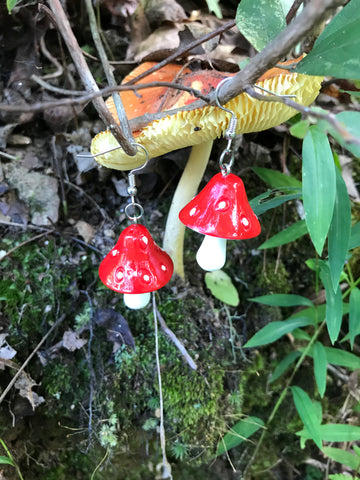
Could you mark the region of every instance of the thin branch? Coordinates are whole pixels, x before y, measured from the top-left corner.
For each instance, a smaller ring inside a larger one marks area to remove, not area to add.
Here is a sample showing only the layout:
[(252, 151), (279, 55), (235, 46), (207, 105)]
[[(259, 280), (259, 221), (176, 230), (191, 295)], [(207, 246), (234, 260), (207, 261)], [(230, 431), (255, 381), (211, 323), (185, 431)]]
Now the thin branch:
[(232, 20), (227, 23), (214, 31), (194, 41), (189, 44), (184, 48), (179, 48), (176, 52), (146, 71), (126, 83), (126, 85), (131, 85), (137, 82), (143, 78), (156, 71), (173, 61), (174, 61), (185, 54), (189, 52), (196, 47), (200, 45), (234, 27), (236, 24), (234, 20)]
[[(86, 91), (91, 92), (95, 92), (99, 90), (97, 85), (83, 56), (82, 51), (72, 31), (68, 18), (67, 18), (59, 0), (48, 0), (48, 3), (52, 12), (56, 19), (56, 22), (64, 40), (67, 45), (70, 54), (78, 71), (80, 77), (85, 87)], [(126, 153), (130, 155), (135, 155), (137, 150), (126, 137), (121, 127), (115, 121), (102, 98), (99, 96), (92, 99), (94, 105), (105, 124), (112, 127), (112, 132), (117, 140), (123, 148)]]
[[(86, 7), (89, 19), (89, 22), (93, 40), (100, 58), (107, 81), (110, 86), (116, 86), (117, 82), (116, 81), (100, 37), (92, 4), (92, 0), (85, 0)], [(112, 95), (121, 127), (127, 140), (131, 143), (134, 143), (134, 139), (132, 133), (125, 110), (118, 91), (114, 91)]]
[(16, 373), (0, 396), (0, 405), (4, 399), (9, 391), (13, 386), (20, 375), (25, 368), (36, 353), (54, 330), (56, 328), (60, 325), (61, 322), (65, 319), (66, 315), (64, 313), (52, 326), (46, 334), (42, 338), (30, 355), (27, 358)]
[(168, 338), (173, 342), (180, 352), (188, 364), (193, 370), (197, 370), (197, 366), (194, 361), (188, 353), (185, 347), (182, 343), (176, 336), (172, 330), (168, 327), (164, 319), (155, 305), (154, 310), (156, 314), (162, 329)]
[(303, 0), (294, 0), (294, 2), (290, 9), (289, 10), (286, 16), (286, 23), (289, 24), (295, 16), (299, 8), (303, 2)]
[(269, 95), (269, 96), (260, 94), (251, 87), (246, 87), (245, 92), (252, 97), (256, 99), (261, 101), (272, 102), (279, 102), (284, 104), (298, 111), (307, 117), (313, 117), (318, 119), (327, 121), (344, 139), (347, 144), (352, 144), (360, 146), (360, 138), (353, 136), (344, 126), (341, 122), (339, 122), (334, 114), (329, 112), (325, 113), (309, 108), (295, 102), (289, 98), (279, 96), (275, 95)]
[[(13, 112), (20, 112), (24, 113), (31, 112), (37, 112), (56, 107), (67, 105), (83, 105), (93, 100), (98, 97), (104, 96), (114, 91), (135, 91), (147, 88), (163, 87), (162, 86), (188, 92), (195, 97), (202, 100), (202, 105), (206, 104), (208, 97), (197, 90), (191, 87), (169, 82), (152, 82), (147, 84), (131, 85), (123, 85), (109, 86), (97, 91), (87, 93), (78, 91), (63, 91), (62, 89), (58, 89), (58, 93), (69, 92), (65, 94), (78, 95), (82, 95), (78, 98), (70, 98), (47, 102), (38, 102), (31, 104), (20, 104), (10, 105), (6, 103), (0, 103), (0, 111)], [(39, 83), (45, 88), (52, 90), (56, 88), (47, 83), (42, 80), (39, 82), (38, 77), (33, 75), (31, 78)], [(183, 108), (178, 110), (185, 110)]]
[[(289, 25), (272, 41), (260, 52), (238, 73), (229, 81), (224, 84), (218, 95), (220, 103), (224, 104), (241, 93), (245, 87), (256, 82), (257, 79), (269, 69), (273, 67), (280, 59), (284, 57), (313, 29), (330, 17), (331, 13), (338, 7), (345, 4), (347, 0), (312, 0), (304, 9), (298, 17)], [(213, 91), (209, 96), (211, 104), (216, 104), (216, 95)]]

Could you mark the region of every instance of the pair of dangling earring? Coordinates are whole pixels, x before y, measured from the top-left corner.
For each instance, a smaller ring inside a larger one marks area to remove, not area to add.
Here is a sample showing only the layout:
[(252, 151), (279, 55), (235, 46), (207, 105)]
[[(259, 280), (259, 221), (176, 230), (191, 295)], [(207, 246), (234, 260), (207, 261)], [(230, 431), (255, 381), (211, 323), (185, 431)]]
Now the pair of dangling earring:
[[(220, 172), (214, 176), (198, 195), (191, 200), (179, 213), (179, 220), (192, 230), (205, 235), (203, 242), (197, 254), (197, 261), (204, 270), (212, 271), (221, 269), (226, 261), (226, 243), (228, 239), (248, 239), (260, 234), (260, 224), (248, 201), (244, 186), (241, 178), (231, 173), (234, 157), (232, 142), (235, 136), (237, 121), (236, 114), (222, 106), (216, 97), (218, 107), (232, 114), (225, 136), (228, 142), (219, 159)], [(125, 209), (125, 213), (132, 224), (123, 230), (117, 243), (100, 264), (99, 275), (102, 282), (111, 289), (124, 294), (124, 302), (129, 308), (137, 309), (145, 307), (150, 299), (150, 292), (158, 290), (170, 281), (174, 270), (173, 263), (169, 255), (157, 245), (146, 227), (138, 223), (144, 213), (142, 206), (135, 201), (136, 192), (135, 175), (145, 167), (149, 159), (146, 149), (141, 144), (133, 144), (145, 152), (146, 160), (143, 166), (131, 171), (128, 176), (129, 182), (128, 191), (131, 201)], [(217, 85), (216, 93), (224, 81), (229, 79), (225, 79)]]

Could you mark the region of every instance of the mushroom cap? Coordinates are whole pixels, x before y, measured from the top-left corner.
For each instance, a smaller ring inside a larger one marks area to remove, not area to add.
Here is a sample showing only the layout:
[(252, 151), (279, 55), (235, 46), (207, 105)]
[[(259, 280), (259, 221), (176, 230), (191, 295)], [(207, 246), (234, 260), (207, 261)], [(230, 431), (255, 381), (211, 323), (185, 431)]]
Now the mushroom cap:
[(180, 221), (194, 231), (210, 236), (228, 239), (245, 239), (252, 238), (260, 234), (261, 229), (260, 224), (248, 201), (244, 186), (241, 178), (231, 173), (225, 176), (219, 173), (212, 178), (199, 194), (195, 197), (180, 211), (179, 216)]
[[(222, 136), (228, 127), (230, 115), (216, 106), (205, 106), (191, 110), (183, 110), (151, 122), (139, 131), (134, 132), (135, 141), (144, 146), (148, 152), (150, 159), (174, 150), (206, 142)], [(267, 102), (254, 99), (245, 92), (226, 103), (225, 107), (234, 111), (238, 118), (236, 133), (246, 133), (264, 130), (283, 123), (297, 112), (293, 109), (281, 103)], [(295, 73), (279, 68), (272, 68), (257, 81), (257, 85), (280, 95), (296, 95), (296, 102), (306, 106), (313, 102), (318, 95), (323, 77), (311, 76)], [(130, 119), (145, 113), (155, 113), (158, 109), (165, 111), (185, 106), (196, 100), (188, 92), (172, 93), (166, 96), (166, 87), (162, 87), (160, 103), (152, 88), (137, 91), (137, 96), (132, 91), (121, 93), (125, 109)], [(223, 78), (233, 76), (230, 74), (203, 70), (192, 73), (186, 73), (181, 79), (177, 78), (175, 72), (180, 73), (181, 66), (175, 65), (173, 69), (166, 74), (160, 70), (168, 81), (172, 75), (176, 82), (201, 90), (204, 95), (216, 87)], [(96, 161), (106, 167), (121, 170), (131, 169), (144, 163), (145, 155), (142, 150), (134, 157), (128, 156), (121, 148), (95, 157)], [(120, 146), (109, 130), (95, 135), (91, 145), (91, 153), (95, 155)], [(144, 71), (145, 63), (132, 72), (131, 78)], [(107, 104), (112, 110), (113, 100), (108, 99)], [(153, 81), (155, 79), (145, 77), (141, 82)], [(145, 111), (141, 111), (140, 106), (145, 106)], [(130, 103), (126, 103), (128, 98), (132, 99)], [(131, 92), (131, 96), (124, 95)]]
[(137, 294), (151, 292), (159, 289), (169, 282), (173, 273), (173, 263), (169, 255), (156, 244), (150, 234), (146, 227), (140, 224), (132, 224), (123, 230), (114, 248), (108, 253), (99, 266), (99, 275), (102, 282), (109, 288), (120, 293)]

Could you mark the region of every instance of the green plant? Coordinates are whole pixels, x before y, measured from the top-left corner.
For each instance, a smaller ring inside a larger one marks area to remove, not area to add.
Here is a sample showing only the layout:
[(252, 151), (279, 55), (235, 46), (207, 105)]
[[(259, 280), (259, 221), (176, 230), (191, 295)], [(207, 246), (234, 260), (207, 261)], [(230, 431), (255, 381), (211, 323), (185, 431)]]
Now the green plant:
[[(253, 168), (261, 179), (270, 184), (272, 190), (258, 197), (251, 202), (254, 211), (259, 215), (290, 200), (298, 199), (303, 202), (304, 218), (288, 227), (265, 242), (259, 248), (264, 250), (287, 245), (308, 234), (315, 249), (314, 258), (306, 259), (306, 265), (312, 270), (316, 295), (323, 287), (327, 301), (322, 305), (315, 304), (310, 299), (298, 294), (278, 293), (252, 298), (251, 301), (272, 307), (300, 310), (283, 320), (270, 322), (262, 328), (245, 344), (243, 348), (256, 348), (276, 342), (290, 333), (294, 339), (293, 350), (277, 362), (269, 382), (271, 384), (287, 373), (285, 385), (266, 423), (267, 429), (290, 391), (297, 412), (305, 428), (297, 433), (304, 448), (306, 440), (310, 439), (329, 457), (348, 466), (357, 472), (359, 468), (359, 450), (354, 444), (352, 453), (331, 447), (324, 446), (324, 442), (352, 442), (360, 440), (360, 427), (348, 424), (323, 423), (322, 402), (313, 400), (301, 386), (293, 385), (296, 373), (311, 359), (315, 386), (314, 397), (324, 399), (327, 386), (329, 366), (340, 366), (354, 371), (360, 368), (360, 358), (349, 350), (353, 349), (355, 340), (360, 333), (360, 291), (358, 287), (360, 279), (355, 277), (351, 259), (355, 249), (360, 246), (360, 223), (352, 220), (351, 203), (336, 151), (332, 151), (328, 136), (332, 137), (355, 156), (359, 158), (360, 116), (359, 112), (342, 112), (333, 118), (326, 111), (314, 109), (315, 117), (294, 123), (290, 132), (303, 140), (302, 157), (302, 180), (265, 168)], [(330, 23), (316, 42), (314, 48), (295, 70), (302, 73), (321, 75), (339, 75), (343, 78), (360, 79), (360, 64), (352, 64), (352, 50), (346, 47), (350, 38), (357, 36), (355, 26), (360, 21), (359, 0), (352, 0)], [(250, 41), (261, 48), (279, 32), (280, 26), (276, 27), (269, 22), (270, 9), (265, 13), (266, 23), (260, 36), (246, 20), (254, 14), (249, 2), (240, 2), (237, 19), (248, 34)], [(230, 431), (223, 439), (221, 454), (238, 443), (234, 434), (229, 438)], [(260, 451), (267, 431), (263, 429), (248, 469)], [(238, 423), (232, 428), (236, 431), (244, 426)], [(347, 323), (348, 330), (346, 336), (341, 332)], [(344, 315), (348, 315), (348, 322), (344, 321)], [(345, 28), (347, 33), (345, 40), (343, 32)], [(331, 50), (329, 45), (334, 45), (335, 51)]]
[(6, 452), (6, 456), (0, 456), (0, 464), (13, 466), (15, 468), (20, 480), (24, 480), (18, 465), (11, 454), (4, 441), (0, 438), (0, 443), (5, 451)]

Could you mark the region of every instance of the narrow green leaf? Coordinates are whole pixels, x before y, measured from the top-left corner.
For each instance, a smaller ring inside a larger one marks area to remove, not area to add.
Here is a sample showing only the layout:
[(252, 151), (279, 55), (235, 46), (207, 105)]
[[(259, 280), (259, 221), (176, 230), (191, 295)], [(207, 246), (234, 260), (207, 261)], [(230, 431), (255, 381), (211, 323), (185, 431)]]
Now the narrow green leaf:
[(310, 434), (311, 438), (320, 449), (322, 449), (322, 440), (320, 432), (320, 423), (318, 416), (318, 411), (309, 397), (306, 392), (296, 385), (291, 388), (296, 409), (305, 427)]
[(286, 27), (285, 15), (280, 0), (242, 0), (239, 5), (236, 14), (236, 24), (238, 28), (248, 41), (253, 45), (256, 50), (260, 51)]
[(318, 254), (321, 256), (326, 237), (328, 233), (333, 214), (336, 190), (336, 180), (335, 165), (327, 136), (316, 125), (312, 125), (303, 142), (303, 166), (302, 170), (303, 190), (303, 201), (304, 205), (306, 222), (310, 236)]
[(355, 288), (351, 291), (349, 305), (350, 303), (349, 318), (349, 336), (351, 347), (353, 349), (354, 340), (356, 336), (360, 334), (360, 290), (357, 288)]
[(264, 422), (259, 418), (250, 416), (242, 420), (232, 427), (228, 433), (226, 433), (221, 442), (219, 442), (216, 455), (219, 456), (233, 448), (237, 446), (246, 440), (259, 429), (264, 426)]
[(334, 290), (329, 267), (328, 262), (322, 262), (320, 266), (320, 277), (325, 289), (326, 295), (326, 320), (327, 328), (331, 342), (334, 343), (338, 338), (341, 326), (343, 313), (343, 308), (342, 295), (339, 287), (335, 293)]
[(14, 462), (8, 457), (6, 456), (0, 456), (0, 464), (6, 464), (10, 465), (15, 466)]
[(302, 355), (299, 351), (292, 351), (278, 363), (274, 371), (269, 380), (269, 384), (277, 380), (290, 366), (293, 363)]
[(296, 72), (312, 75), (327, 75), (341, 78), (356, 79), (360, 79), (360, 61), (358, 53), (360, 48), (360, 37), (358, 33), (360, 18), (360, 0), (351, 0), (329, 24), (324, 30), (317, 40), (312, 50), (296, 67)]
[[(332, 424), (319, 425), (319, 431), (320, 437), (322, 441), (331, 442), (351, 442), (356, 441), (360, 439), (360, 427), (352, 425)], [(296, 434), (310, 440), (313, 437), (307, 427)], [(294, 388), (299, 388), (297, 387), (291, 387)]]
[(353, 226), (351, 230), (351, 234), (349, 244), (349, 250), (356, 248), (360, 246), (360, 222), (359, 222)]
[(338, 289), (340, 276), (344, 266), (348, 251), (351, 229), (351, 206), (347, 188), (340, 171), (336, 167), (336, 192), (333, 216), (329, 230), (328, 241), (328, 258), (331, 277), (334, 292)]
[(308, 131), (310, 123), (309, 120), (301, 120), (296, 123), (290, 127), (290, 134), (297, 138), (302, 139), (305, 137)]
[(221, 9), (219, 4), (219, 0), (206, 0), (207, 5), (210, 12), (213, 12), (216, 16), (217, 18), (222, 19), (223, 17)]
[(277, 207), (281, 205), (286, 202), (296, 199), (301, 198), (302, 194), (301, 189), (297, 189), (290, 187), (287, 189), (293, 193), (282, 193), (286, 190), (284, 188), (282, 192), (278, 190), (270, 190), (256, 197), (249, 202), (255, 214), (258, 216), (269, 210)]
[(272, 322), (267, 325), (260, 330), (244, 345), (244, 348), (251, 348), (271, 343), (275, 341), (284, 335), (292, 331), (297, 328), (306, 326), (314, 324), (310, 318), (302, 317), (304, 318), (289, 319), (284, 321), (280, 321)]
[(230, 276), (221, 270), (216, 271), (208, 272), (205, 275), (205, 283), (207, 287), (211, 292), (214, 297), (227, 304), (233, 306), (238, 306), (239, 302), (239, 296), (237, 291), (231, 280)]
[(333, 460), (349, 467), (354, 470), (358, 470), (360, 463), (360, 458), (356, 455), (345, 450), (333, 447), (324, 447), (323, 451), (327, 456)]
[(276, 306), (289, 307), (302, 305), (303, 306), (314, 306), (313, 302), (307, 298), (299, 295), (293, 294), (274, 294), (272, 295), (267, 295), (256, 297), (249, 299), (251, 301), (271, 306)]
[[(348, 132), (350, 134), (356, 138), (360, 138), (360, 112), (349, 111), (345, 111), (336, 115), (336, 120), (341, 123)], [(348, 150), (356, 157), (360, 158), (360, 148), (357, 144), (350, 142), (337, 130), (328, 122), (322, 119), (318, 124), (320, 128), (326, 131), (334, 137), (338, 143)]]
[(316, 342), (313, 349), (314, 371), (316, 381), (317, 385), (321, 398), (323, 397), (326, 389), (327, 360), (326, 353), (324, 346), (320, 342)]
[(268, 183), (272, 188), (276, 188), (281, 189), (284, 187), (290, 187), (301, 188), (301, 182), (294, 177), (284, 174), (276, 170), (260, 167), (253, 167), (253, 171), (266, 183)]
[(338, 348), (330, 347), (324, 347), (325, 349), (328, 363), (341, 366), (348, 368), (352, 370), (360, 369), (360, 357), (350, 352), (344, 351)]
[(260, 249), (264, 249), (276, 247), (292, 242), (296, 240), (306, 234), (307, 234), (307, 228), (305, 220), (302, 220), (297, 222), (275, 235), (258, 247)]
[(12, 10), (15, 6), (18, 1), (19, 0), (6, 0), (7, 9), (10, 14)]

